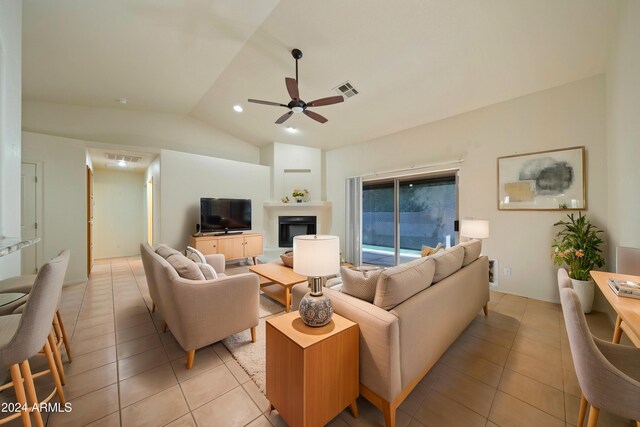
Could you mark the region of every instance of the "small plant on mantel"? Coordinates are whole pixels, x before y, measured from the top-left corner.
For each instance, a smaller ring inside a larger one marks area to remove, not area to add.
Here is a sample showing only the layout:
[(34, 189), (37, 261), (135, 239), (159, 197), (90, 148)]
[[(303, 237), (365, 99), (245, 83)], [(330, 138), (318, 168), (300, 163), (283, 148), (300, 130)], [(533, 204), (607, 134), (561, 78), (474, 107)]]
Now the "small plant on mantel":
[(292, 195), (296, 200), (297, 202), (301, 202), (303, 201), (305, 197), (307, 197), (309, 193), (308, 190), (304, 189), (295, 189), (292, 191)]
[(556, 237), (552, 243), (552, 256), (554, 264), (560, 266), (566, 264), (569, 268), (569, 275), (571, 279), (585, 281), (590, 280), (589, 272), (596, 267), (602, 267), (605, 263), (599, 247), (603, 242), (599, 234), (603, 232), (595, 226), (591, 224), (587, 217), (583, 215), (580, 211), (577, 219), (573, 213), (567, 215), (569, 221), (558, 221), (553, 226), (562, 226), (562, 229), (557, 233)]

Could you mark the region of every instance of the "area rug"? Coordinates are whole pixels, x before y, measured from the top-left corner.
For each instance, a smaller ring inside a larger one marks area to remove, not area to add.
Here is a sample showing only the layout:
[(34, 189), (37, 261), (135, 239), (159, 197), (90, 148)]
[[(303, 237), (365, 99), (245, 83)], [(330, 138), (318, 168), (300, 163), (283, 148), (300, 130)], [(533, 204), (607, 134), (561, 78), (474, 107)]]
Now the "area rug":
[(259, 320), (256, 343), (252, 343), (248, 338), (246, 331), (241, 332), (230, 336), (222, 341), (225, 346), (230, 352), (234, 358), (241, 366), (258, 387), (264, 395), (266, 392), (266, 355), (265, 322), (266, 318), (276, 315), (284, 313), (284, 307), (280, 304), (272, 300), (264, 295), (260, 296)]

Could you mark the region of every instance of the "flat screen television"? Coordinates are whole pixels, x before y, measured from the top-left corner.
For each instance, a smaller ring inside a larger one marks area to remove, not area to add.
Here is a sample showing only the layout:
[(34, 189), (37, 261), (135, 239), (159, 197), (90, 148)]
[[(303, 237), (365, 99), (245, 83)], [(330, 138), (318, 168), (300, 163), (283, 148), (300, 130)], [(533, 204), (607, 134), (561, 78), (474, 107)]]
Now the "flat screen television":
[(200, 231), (204, 233), (209, 232), (216, 232), (225, 233), (251, 229), (251, 199), (206, 198), (200, 198)]

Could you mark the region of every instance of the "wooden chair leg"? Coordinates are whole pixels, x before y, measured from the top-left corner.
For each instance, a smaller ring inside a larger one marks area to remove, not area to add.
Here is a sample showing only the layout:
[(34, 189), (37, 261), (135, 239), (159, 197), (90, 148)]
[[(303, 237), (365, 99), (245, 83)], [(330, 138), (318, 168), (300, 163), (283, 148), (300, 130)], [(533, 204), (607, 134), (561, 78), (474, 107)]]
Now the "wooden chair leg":
[(66, 401), (62, 387), (61, 381), (55, 361), (52, 350), (48, 339), (44, 346), (44, 352), (48, 363), (49, 369), (52, 375), (56, 389), (57, 394), (61, 404), (64, 405)]
[(597, 423), (598, 418), (600, 409), (595, 407), (592, 404), (589, 413), (589, 415), (587, 427), (595, 427)]
[(186, 365), (187, 369), (191, 369), (193, 365), (194, 361), (195, 354), (195, 350), (196, 349), (187, 351), (187, 361)]
[(36, 422), (36, 427), (43, 427), (44, 425), (39, 405), (40, 403), (37, 397), (37, 395), (28, 359), (21, 363), (21, 369), (29, 402), (29, 405), (31, 409)]
[(58, 322), (61, 332), (69, 363), (71, 363), (72, 359), (69, 340), (60, 313), (58, 309), (55, 316)]
[(256, 342), (257, 330), (257, 326), (256, 328), (255, 326), (251, 328), (251, 339), (254, 344)]
[(51, 331), (48, 338), (49, 343), (53, 354), (60, 380), (63, 385), (67, 383), (65, 378), (64, 371), (58, 347), (57, 347), (55, 338), (52, 331)]
[(577, 426), (583, 427), (582, 426), (584, 425), (584, 421), (586, 414), (587, 406), (588, 404), (586, 399), (582, 393), (581, 395), (580, 404), (580, 408), (579, 410)]
[(488, 308), (488, 303), (483, 306), (484, 315), (487, 316), (488, 316), (489, 313)]
[[(15, 364), (10, 366), (10, 371), (12, 379), (13, 384), (18, 402), (22, 408), (26, 408), (28, 405), (26, 397), (22, 375), (21, 376), (19, 365)], [(31, 427), (31, 422), (30, 417), (28, 412), (21, 410), (20, 415), (22, 420), (23, 426), (27, 427)]]

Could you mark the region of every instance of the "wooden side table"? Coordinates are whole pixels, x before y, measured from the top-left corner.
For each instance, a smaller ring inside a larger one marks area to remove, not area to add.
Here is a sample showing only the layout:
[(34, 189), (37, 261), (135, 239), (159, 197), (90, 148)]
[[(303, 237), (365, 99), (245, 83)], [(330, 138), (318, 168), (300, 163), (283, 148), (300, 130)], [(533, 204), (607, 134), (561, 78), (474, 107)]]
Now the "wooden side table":
[(313, 328), (305, 325), (297, 311), (266, 320), (266, 381), (267, 397), (271, 404), (272, 409), (277, 409), (282, 418), (292, 427), (323, 426), (349, 406), (354, 416), (358, 415), (356, 400), (359, 394), (359, 329), (357, 324), (334, 313), (331, 322), (323, 327)]

